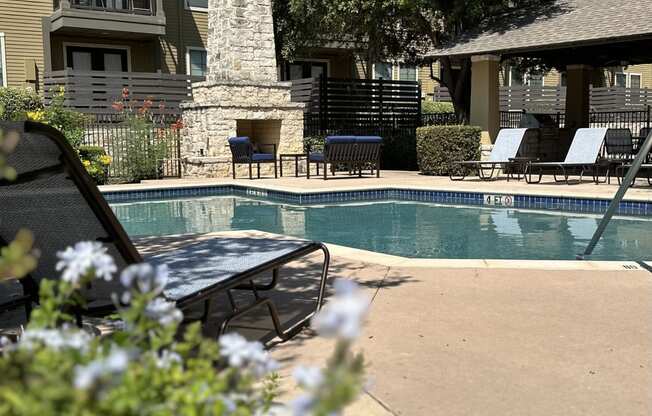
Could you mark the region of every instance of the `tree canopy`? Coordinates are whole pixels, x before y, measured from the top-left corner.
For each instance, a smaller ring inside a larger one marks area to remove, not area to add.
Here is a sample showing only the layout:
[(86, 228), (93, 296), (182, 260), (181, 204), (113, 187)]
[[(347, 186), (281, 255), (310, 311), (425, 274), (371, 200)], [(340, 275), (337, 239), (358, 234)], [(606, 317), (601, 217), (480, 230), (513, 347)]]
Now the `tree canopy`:
[[(312, 47), (336, 45), (354, 50), (366, 63), (367, 78), (371, 78), (370, 67), (375, 62), (398, 60), (414, 63), (424, 63), (427, 51), (459, 40), (485, 28), (500, 27), (505, 19), (516, 20), (525, 22), (550, 11), (554, 0), (327, 0), (274, 0), (275, 25), (279, 55), (287, 60), (293, 60), (301, 50)], [(441, 58), (440, 63), (443, 69), (441, 74), (432, 74), (440, 83), (449, 89), (458, 117), (467, 122), (470, 104), (470, 59), (464, 59), (454, 62), (447, 58)], [(540, 62), (520, 62), (522, 66), (530, 67), (541, 66)]]

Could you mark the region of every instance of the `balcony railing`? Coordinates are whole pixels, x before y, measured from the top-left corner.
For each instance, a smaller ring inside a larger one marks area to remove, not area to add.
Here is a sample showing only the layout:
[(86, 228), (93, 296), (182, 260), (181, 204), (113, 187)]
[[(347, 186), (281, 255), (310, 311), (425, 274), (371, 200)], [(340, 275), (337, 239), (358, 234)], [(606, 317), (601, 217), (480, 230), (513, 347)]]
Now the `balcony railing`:
[(67, 8), (88, 10), (112, 12), (156, 16), (156, 1), (152, 0), (54, 0), (54, 10)]

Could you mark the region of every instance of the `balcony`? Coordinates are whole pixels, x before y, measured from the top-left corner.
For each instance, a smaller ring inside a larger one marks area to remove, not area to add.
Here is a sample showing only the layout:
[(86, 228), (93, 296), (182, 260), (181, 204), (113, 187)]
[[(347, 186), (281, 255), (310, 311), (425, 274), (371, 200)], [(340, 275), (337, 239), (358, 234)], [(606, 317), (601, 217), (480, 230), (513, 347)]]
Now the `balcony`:
[(77, 35), (81, 33), (105, 36), (111, 36), (135, 38), (147, 38), (165, 35), (166, 21), (163, 6), (163, 0), (54, 0), (54, 12), (50, 17), (52, 33)]

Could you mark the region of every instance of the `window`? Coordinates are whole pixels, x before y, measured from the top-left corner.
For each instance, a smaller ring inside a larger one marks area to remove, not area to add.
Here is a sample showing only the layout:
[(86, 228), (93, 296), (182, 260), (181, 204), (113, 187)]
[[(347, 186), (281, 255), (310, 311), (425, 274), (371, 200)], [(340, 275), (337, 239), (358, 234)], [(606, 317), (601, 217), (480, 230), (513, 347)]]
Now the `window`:
[(511, 67), (509, 73), (508, 86), (521, 86), (544, 87), (544, 80), (543, 75), (539, 74), (527, 74), (522, 72), (516, 68)]
[(401, 64), (399, 67), (399, 80), (404, 81), (417, 81), (417, 70), (416, 66), (405, 65)]
[(328, 62), (316, 61), (294, 61), (296, 62), (286, 63), (284, 69), (282, 76), (283, 80), (285, 81), (308, 78), (319, 78), (321, 75), (328, 76)]
[(389, 63), (376, 63), (373, 67), (373, 75), (374, 73), (373, 79), (379, 79), (381, 78), (387, 80), (392, 80), (392, 70), (393, 66)]
[(0, 86), (7, 86), (6, 69), (6, 65), (5, 44), (5, 37), (4, 33), (0, 33)]
[(128, 49), (124, 48), (119, 49), (88, 46), (65, 45), (66, 67), (80, 71), (95, 71), (118, 72), (126, 72), (129, 70)]
[(614, 87), (631, 88), (637, 89), (641, 88), (642, 82), (642, 78), (641, 74), (635, 73), (615, 73), (614, 78)]
[(627, 74), (623, 73), (616, 73), (615, 76), (614, 82), (614, 86), (619, 87), (623, 87), (623, 88), (627, 86)]
[(559, 80), (560, 86), (564, 87), (567, 86), (567, 73), (565, 72), (561, 72)]
[(198, 76), (202, 77), (206, 76), (207, 70), (207, 51), (201, 48), (192, 47), (188, 47), (187, 56), (187, 60), (188, 74), (192, 76)]
[(207, 11), (208, 9), (208, 0), (185, 0), (186, 9), (197, 11)]

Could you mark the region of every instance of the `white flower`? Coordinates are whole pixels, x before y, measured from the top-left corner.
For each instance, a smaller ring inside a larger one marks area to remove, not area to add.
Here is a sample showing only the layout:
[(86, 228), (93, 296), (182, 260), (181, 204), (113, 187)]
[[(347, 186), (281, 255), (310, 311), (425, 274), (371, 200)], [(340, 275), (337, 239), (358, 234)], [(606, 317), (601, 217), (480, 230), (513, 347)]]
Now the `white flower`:
[(313, 328), (321, 335), (328, 337), (336, 337), (347, 340), (353, 340), (358, 337), (361, 331), (361, 327), (369, 305), (369, 301), (367, 297), (361, 293), (357, 285), (353, 282), (346, 280), (337, 280), (334, 285), (336, 293), (334, 298), (312, 319)]
[(313, 396), (309, 395), (302, 395), (291, 401), (290, 405), (292, 412), (293, 416), (305, 416), (310, 415), (314, 406), (315, 406), (316, 400)]
[(57, 329), (41, 329), (37, 330), (27, 330), (22, 334), (16, 348), (22, 348), (31, 350), (39, 346), (43, 346), (57, 350), (67, 349), (86, 350), (91, 340), (91, 336), (87, 333), (79, 330)]
[(157, 368), (165, 369), (169, 369), (173, 363), (182, 363), (182, 359), (180, 355), (174, 352), (170, 351), (166, 349), (160, 352), (159, 354), (155, 355), (155, 360)]
[(57, 252), (57, 257), (60, 259), (56, 265), (56, 271), (63, 271), (62, 275), (62, 279), (75, 285), (79, 284), (80, 280), (92, 272), (99, 278), (109, 281), (112, 279), (112, 274), (116, 272), (117, 268), (112, 257), (107, 254), (107, 249), (98, 242), (85, 241), (76, 243), (73, 247), (68, 247), (63, 251)]
[(183, 319), (183, 313), (176, 307), (175, 303), (171, 302), (159, 297), (154, 299), (146, 305), (144, 313), (147, 318), (158, 321), (162, 326), (166, 326), (181, 322)]
[(109, 376), (113, 376), (121, 374), (127, 369), (129, 361), (128, 353), (125, 350), (114, 348), (107, 357), (93, 361), (84, 366), (79, 366), (75, 367), (74, 376), (74, 384), (75, 388), (84, 390), (89, 388), (96, 384), (99, 379)]
[(155, 267), (147, 263), (131, 265), (124, 269), (120, 277), (122, 285), (129, 289), (134, 288), (138, 289), (142, 293), (153, 293), (155, 296), (161, 294), (168, 281), (169, 272), (167, 265), (160, 265)]
[(298, 385), (306, 389), (312, 390), (316, 390), (322, 385), (324, 381), (324, 377), (321, 369), (316, 367), (298, 366), (293, 370), (293, 376), (296, 381)]
[(228, 360), (229, 366), (239, 369), (251, 371), (256, 377), (260, 377), (278, 369), (278, 364), (270, 358), (268, 353), (264, 349), (262, 344), (258, 342), (249, 342), (239, 334), (233, 333), (223, 335), (219, 338), (220, 350), (220, 354)]

